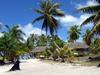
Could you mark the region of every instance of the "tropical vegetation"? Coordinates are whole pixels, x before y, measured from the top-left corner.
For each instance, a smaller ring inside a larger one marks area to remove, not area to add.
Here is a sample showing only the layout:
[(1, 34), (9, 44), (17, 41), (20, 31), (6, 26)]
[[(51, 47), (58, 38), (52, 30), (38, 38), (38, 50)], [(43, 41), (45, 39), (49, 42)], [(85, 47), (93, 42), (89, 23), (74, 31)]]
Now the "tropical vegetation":
[(80, 29), (78, 25), (75, 25), (71, 27), (69, 31), (69, 42), (75, 42), (78, 38), (79, 40), (80, 33), (81, 35)]
[(100, 0), (95, 0), (98, 4), (84, 7), (83, 7), (78, 10), (84, 13), (90, 14), (90, 18), (89, 16), (81, 25), (85, 25), (89, 23), (93, 23), (93, 28), (92, 26), (91, 33), (89, 34), (88, 41), (89, 39), (88, 44), (89, 46), (91, 42), (91, 38), (94, 34), (99, 35), (100, 35), (100, 17), (99, 19), (100, 13)]
[[(71, 61), (74, 57), (78, 57), (80, 56), (75, 56), (75, 49), (72, 50), (69, 46), (68, 43), (74, 43), (80, 38), (81, 34), (81, 26), (77, 25), (72, 25), (68, 31), (69, 35), (68, 33), (69, 39), (68, 37), (68, 42), (63, 41), (57, 34), (57, 30), (60, 24), (59, 20), (56, 19), (56, 17), (62, 17), (66, 14), (60, 9), (60, 4), (58, 3), (56, 3), (51, 0), (42, 0), (44, 1), (40, 1), (39, 9), (34, 9), (35, 12), (39, 14), (39, 15), (40, 16), (33, 20), (32, 24), (35, 25), (33, 24), (37, 21), (43, 21), (42, 25), (42, 29), (45, 29), (46, 33), (47, 34), (36, 35), (38, 34), (30, 34), (26, 41), (25, 38), (24, 40), (25, 34), (20, 28), (18, 25), (14, 25), (13, 27), (8, 26), (10, 25), (5, 25), (6, 29), (5, 31), (4, 28), (2, 32), (3, 36), (0, 37), (0, 60), (4, 61), (2, 62), (9, 61), (14, 62), (15, 60), (20, 58), (20, 56), (21, 56), (28, 53), (31, 54), (34, 49), (34, 48), (39, 47), (46, 47), (45, 51), (34, 53), (32, 54), (37, 57), (41, 57), (41, 54), (43, 59), (51, 59), (55, 61), (59, 61), (60, 60), (61, 62), (65, 62), (67, 59), (69, 62), (71, 58)], [(93, 25), (92, 29), (87, 29), (84, 35), (83, 36), (83, 40), (88, 46), (92, 53), (93, 54), (99, 54), (100, 50), (100, 10), (100, 0), (97, 0), (95, 1), (99, 3), (96, 5), (83, 7), (78, 10), (81, 12), (90, 14), (90, 17), (89, 17), (81, 24), (82, 26), (88, 24), (88, 23), (92, 23)], [(48, 32), (49, 30), (49, 34)], [(65, 36), (67, 36), (66, 34)]]

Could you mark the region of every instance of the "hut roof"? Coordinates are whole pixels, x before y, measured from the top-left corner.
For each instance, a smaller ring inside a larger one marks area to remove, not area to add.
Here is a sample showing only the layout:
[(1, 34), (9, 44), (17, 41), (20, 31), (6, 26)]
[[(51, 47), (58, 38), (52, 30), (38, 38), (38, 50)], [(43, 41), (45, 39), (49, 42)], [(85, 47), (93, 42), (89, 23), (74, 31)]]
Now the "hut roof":
[(69, 43), (68, 46), (70, 48), (84, 48), (85, 49), (89, 47), (86, 43), (82, 42), (76, 42), (74, 43)]
[(41, 47), (37, 47), (33, 48), (32, 52), (34, 53), (38, 52), (42, 52), (45, 51), (46, 47), (47, 46), (39, 46)]

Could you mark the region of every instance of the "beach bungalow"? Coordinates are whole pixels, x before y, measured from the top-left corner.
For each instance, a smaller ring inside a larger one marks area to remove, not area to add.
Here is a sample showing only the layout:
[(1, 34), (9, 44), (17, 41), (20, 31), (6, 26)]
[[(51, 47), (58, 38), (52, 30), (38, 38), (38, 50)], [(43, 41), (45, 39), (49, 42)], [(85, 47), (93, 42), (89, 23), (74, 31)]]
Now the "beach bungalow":
[(86, 43), (82, 42), (73, 42), (75, 43), (70, 43), (68, 44), (68, 48), (71, 48), (74, 52), (75, 55), (79, 56), (88, 55), (90, 52), (89, 47)]
[(46, 47), (47, 46), (41, 46), (33, 48), (34, 49), (30, 52), (35, 53), (36, 53), (45, 51)]
[[(46, 50), (47, 47), (45, 46), (41, 46), (33, 48), (33, 51), (32, 49), (31, 53), (35, 58), (36, 56), (37, 55), (38, 55)], [(38, 57), (42, 57), (44, 56), (40, 56)]]

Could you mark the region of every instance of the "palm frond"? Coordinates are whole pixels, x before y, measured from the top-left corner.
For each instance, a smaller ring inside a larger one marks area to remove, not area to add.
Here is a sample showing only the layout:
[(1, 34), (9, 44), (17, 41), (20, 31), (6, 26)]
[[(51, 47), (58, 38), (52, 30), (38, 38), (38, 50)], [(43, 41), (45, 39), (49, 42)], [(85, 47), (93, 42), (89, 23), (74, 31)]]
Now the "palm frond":
[(53, 16), (52, 19), (55, 24), (55, 28), (54, 29), (56, 33), (59, 25), (58, 19), (57, 21)]
[(48, 23), (51, 36), (54, 32), (57, 32), (57, 29), (59, 25), (58, 21), (53, 17), (48, 15)]
[(42, 29), (46, 28), (45, 29), (47, 34), (48, 26), (49, 26), (47, 22), (47, 19), (44, 19), (42, 26)]
[(58, 8), (62, 5), (60, 3), (56, 3), (53, 5), (54, 8)]
[(50, 13), (51, 11), (59, 8), (60, 6), (60, 4), (58, 3), (54, 3), (49, 10)]
[(78, 10), (84, 13), (95, 13), (99, 11), (100, 9), (100, 5), (93, 5), (95, 6), (91, 6), (83, 7), (79, 9)]
[(60, 17), (65, 16), (64, 12), (59, 9), (54, 9), (56, 10), (52, 11), (53, 15), (56, 16)]
[(83, 22), (81, 25), (83, 25), (93, 22), (96, 15), (94, 15), (96, 14), (92, 15), (84, 21)]
[(39, 9), (34, 9), (34, 11), (40, 14), (43, 14), (44, 13), (43, 10)]
[(40, 7), (43, 11), (44, 10), (47, 2), (43, 0), (41, 1), (40, 2)]
[(37, 21), (39, 21), (43, 19), (44, 17), (45, 16), (41, 16), (39, 17), (34, 20), (33, 20), (32, 24), (33, 24)]

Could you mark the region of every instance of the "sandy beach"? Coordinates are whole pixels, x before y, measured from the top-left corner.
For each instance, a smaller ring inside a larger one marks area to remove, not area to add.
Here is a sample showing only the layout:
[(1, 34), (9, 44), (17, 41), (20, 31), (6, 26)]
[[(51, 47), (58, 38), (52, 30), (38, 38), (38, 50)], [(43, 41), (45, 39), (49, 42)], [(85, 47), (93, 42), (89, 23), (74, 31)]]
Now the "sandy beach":
[(28, 59), (30, 60), (26, 60), (22, 61), (21, 66), (21, 70), (20, 71), (8, 72), (8, 70), (13, 66), (11, 65), (0, 66), (0, 75), (100, 75), (100, 68), (98, 68), (94, 66), (90, 67), (81, 66), (77, 65), (77, 66), (71, 64), (59, 63), (49, 63), (42, 61), (41, 61), (37, 59)]

